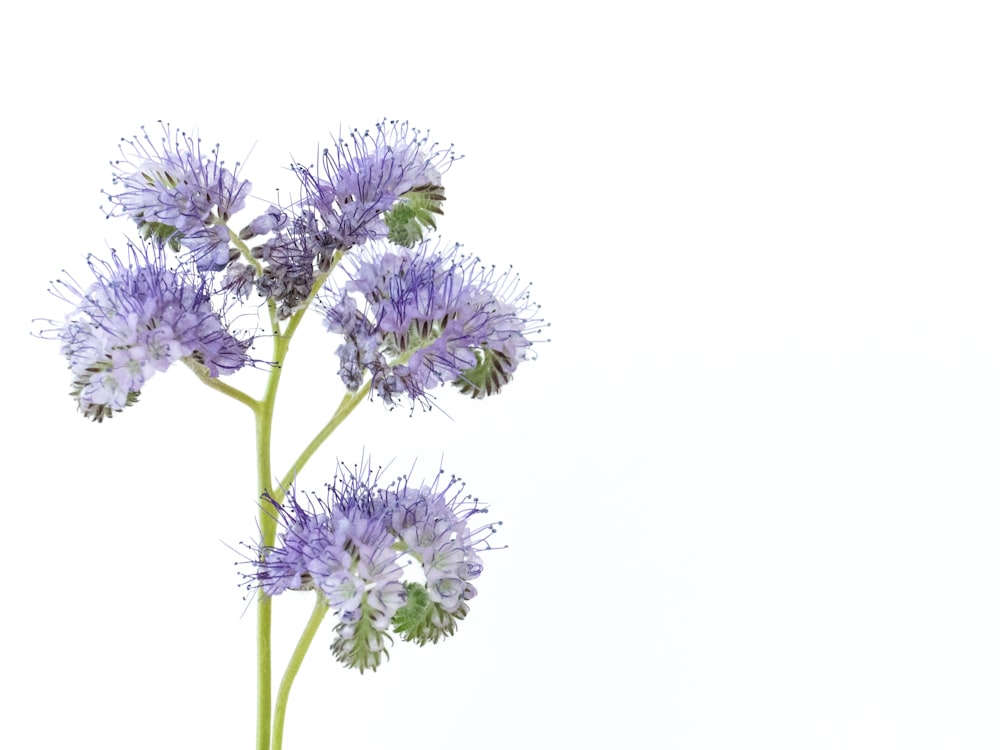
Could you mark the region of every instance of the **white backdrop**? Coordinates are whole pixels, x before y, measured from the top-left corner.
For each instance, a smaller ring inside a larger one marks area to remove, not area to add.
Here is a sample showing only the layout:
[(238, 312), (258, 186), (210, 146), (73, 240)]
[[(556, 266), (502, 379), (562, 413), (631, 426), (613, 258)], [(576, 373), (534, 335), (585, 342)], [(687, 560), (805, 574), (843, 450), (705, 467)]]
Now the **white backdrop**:
[[(6, 328), (5, 592), (0, 619), (0, 724), (12, 747), (251, 748), (254, 729), (253, 609), (245, 615), (231, 548), (254, 534), (253, 426), (246, 409), (204, 388), (182, 367), (153, 378), (137, 406), (99, 426), (75, 414), (57, 344), (30, 338), (34, 317), (60, 317), (66, 308), (44, 290), (63, 268), (82, 276), (85, 254), (124, 244), (127, 222), (104, 220), (99, 208), (119, 139), (160, 118), (219, 142), (264, 200), (294, 189), (289, 159), (310, 160), (331, 131), (404, 117), (467, 155), (448, 175), (443, 236), (531, 281), (552, 337), (498, 399), (476, 404), (445, 393), (442, 412), (412, 415), (366, 403), (313, 462), (301, 482), (321, 486), (338, 456), (458, 472), (502, 521), (507, 551), (490, 553), (470, 617), (447, 644), (421, 649), (398, 643), (376, 675), (347, 672), (330, 657), (323, 628), (292, 692), (286, 749), (398, 746), (716, 748), (995, 748), (1000, 746), (1000, 633), (997, 452), (1000, 447), (998, 252), (1000, 27), (989, 2), (694, 3), (577, 5), (537, 2), (336, 4), (186, 3), (96, 3), (63, 9), (36, 6), (2, 29), (4, 287), (14, 298)], [(279, 402), (276, 464), (281, 471), (341, 396), (331, 341), (314, 317), (296, 341)], [(283, 664), (312, 602), (276, 601), (275, 667)]]

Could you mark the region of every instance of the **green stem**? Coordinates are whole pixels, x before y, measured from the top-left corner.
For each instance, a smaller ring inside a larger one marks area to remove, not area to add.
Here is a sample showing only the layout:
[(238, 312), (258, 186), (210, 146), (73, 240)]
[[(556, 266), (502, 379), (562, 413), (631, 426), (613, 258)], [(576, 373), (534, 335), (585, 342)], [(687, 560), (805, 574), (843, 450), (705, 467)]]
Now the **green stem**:
[[(256, 419), (256, 442), (259, 509), (258, 516), (262, 539), (262, 550), (274, 545), (277, 520), (273, 514), (267, 511), (263, 497), (275, 498), (275, 493), (271, 480), (271, 440), (274, 409), (284, 358), (287, 353), (289, 342), (288, 338), (282, 335), (277, 323), (273, 322), (274, 339), (273, 362), (263, 397), (255, 411)], [(271, 671), (271, 628), (272, 598), (260, 591), (258, 595), (257, 644), (258, 687), (257, 696), (257, 750), (268, 750), (270, 738), (272, 676)]]
[[(332, 433), (370, 392), (371, 380), (369, 379), (355, 392), (346, 394), (328, 422), (305, 448), (281, 481), (281, 488), (287, 488), (311, 457)], [(389, 365), (405, 364), (409, 359), (422, 344), (418, 343), (393, 360)]]
[[(268, 298), (268, 308), (274, 344), (271, 369), (263, 398), (255, 406), (258, 487), (261, 499), (265, 495), (280, 504), (284, 501), (284, 488), (288, 486), (284, 481), (278, 488), (281, 494), (276, 493), (272, 483), (271, 454), (271, 441), (274, 411), (279, 383), (292, 337), (314, 298), (343, 254), (337, 252), (329, 270), (318, 277), (302, 307), (292, 315), (283, 332), (278, 321), (274, 299)], [(258, 598), (257, 654), (258, 676), (257, 713), (257, 750), (269, 750), (271, 727), (271, 689), (272, 685), (271, 648), (272, 598), (260, 591)], [(261, 502), (259, 510), (262, 550), (273, 546), (276, 538), (277, 517)], [(246, 245), (240, 242), (242, 250), (246, 250)]]
[(245, 261), (255, 269), (255, 276), (262, 276), (262, 266), (258, 260), (254, 258), (248, 245), (232, 229), (227, 226), (231, 241), (236, 245)]
[(329, 609), (329, 603), (317, 588), (317, 600), (312, 613), (289, 661), (279, 687), (275, 707), (272, 744), (270, 750), (281, 750), (283, 737), (283, 728), (288, 699), (292, 685), (315, 635), (324, 617)]
[[(254, 412), (259, 518), (262, 550), (273, 547), (276, 536), (277, 518), (266, 509), (265, 496), (279, 504), (283, 502), (288, 479), (280, 485), (281, 495), (277, 495), (272, 483), (271, 448), (274, 411), (282, 370), (292, 337), (310, 305), (332, 271), (343, 256), (343, 251), (338, 251), (333, 257), (329, 268), (317, 277), (308, 296), (300, 308), (292, 314), (283, 332), (278, 317), (277, 306), (273, 297), (267, 300), (268, 315), (273, 342), (273, 354), (271, 368), (263, 397), (258, 401), (239, 389), (210, 376), (208, 368), (194, 360), (185, 357), (184, 362), (206, 385), (246, 405)], [(272, 598), (260, 590), (257, 599), (257, 669), (258, 675), (256, 744), (257, 750), (270, 750), (272, 718), (271, 707), (272, 680), (271, 653)], [(314, 613), (283, 677), (274, 716), (275, 750), (280, 750), (284, 715), (291, 684), (327, 606), (321, 595)], [(322, 442), (356, 405), (346, 396), (322, 437), (311, 444), (293, 467), (290, 477), (301, 468)], [(245, 261), (252, 266), (257, 277), (263, 274), (262, 265), (245, 242), (227, 226), (231, 240), (238, 248)]]
[(246, 405), (256, 412), (259, 406), (259, 402), (244, 392), (210, 375), (207, 367), (200, 363), (185, 357), (182, 360), (195, 374), (201, 381), (210, 387)]
[(370, 380), (366, 382), (357, 392), (346, 394), (328, 422), (305, 448), (281, 481), (281, 487), (289, 487), (297, 475), (316, 451), (331, 434), (369, 393)]
[[(277, 496), (272, 482), (271, 453), (272, 432), (275, 404), (283, 367), (292, 336), (303, 318), (306, 311), (343, 254), (337, 251), (328, 270), (319, 275), (302, 307), (294, 313), (282, 332), (274, 299), (268, 297), (267, 308), (273, 343), (273, 354), (271, 368), (263, 397), (259, 401), (238, 389), (210, 376), (207, 366), (186, 358), (184, 363), (208, 386), (248, 406), (255, 414), (255, 444), (257, 461), (258, 513), (262, 549), (273, 547), (276, 536), (277, 518), (267, 511), (263, 500), (265, 496), (280, 504), (284, 501), (283, 490), (287, 483), (281, 484), (282, 495)], [(272, 678), (271, 657), (272, 598), (259, 590), (257, 600), (257, 671), (258, 675), (256, 744), (257, 750), (270, 750), (272, 716), (271, 709)], [(281, 729), (287, 697), (301, 658), (298, 649), (283, 680), (277, 710), (281, 712), (276, 718), (276, 747), (280, 748)], [(262, 273), (262, 267), (247, 245), (230, 229), (230, 238), (259, 277)], [(353, 409), (353, 405), (340, 417), (340, 421)], [(303, 459), (296, 464), (296, 471), (305, 463)], [(342, 402), (338, 415), (346, 406)], [(326, 434), (333, 431), (335, 423)], [(314, 626), (309, 640), (315, 632)]]
[(271, 597), (260, 591), (258, 595), (257, 618), (257, 664), (258, 680), (257, 703), (257, 725), (256, 744), (257, 750), (269, 750), (271, 691), (271, 652), (270, 645), (271, 623)]

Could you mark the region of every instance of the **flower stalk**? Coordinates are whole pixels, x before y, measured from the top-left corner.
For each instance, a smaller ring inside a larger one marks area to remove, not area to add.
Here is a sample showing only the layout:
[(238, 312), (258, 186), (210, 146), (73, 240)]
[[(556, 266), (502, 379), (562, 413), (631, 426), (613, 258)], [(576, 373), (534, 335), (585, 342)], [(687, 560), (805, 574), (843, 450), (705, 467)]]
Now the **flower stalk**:
[(290, 658), (278, 690), (275, 703), (274, 723), (271, 750), (281, 750), (283, 742), (283, 732), (285, 716), (292, 685), (308, 650), (329, 608), (328, 603), (321, 594), (317, 591), (316, 602), (310, 617)]

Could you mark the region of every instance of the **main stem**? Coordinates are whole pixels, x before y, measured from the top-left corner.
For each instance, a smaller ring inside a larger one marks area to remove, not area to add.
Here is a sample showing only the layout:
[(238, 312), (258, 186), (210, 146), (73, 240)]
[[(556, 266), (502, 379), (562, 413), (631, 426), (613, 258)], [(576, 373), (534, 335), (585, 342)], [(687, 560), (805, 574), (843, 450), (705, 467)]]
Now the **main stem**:
[[(288, 338), (281, 335), (275, 323), (274, 361), (263, 398), (255, 411), (256, 425), (257, 479), (260, 499), (259, 518), (263, 550), (274, 544), (276, 532), (276, 518), (268, 511), (264, 496), (275, 498), (275, 493), (271, 480), (271, 438), (274, 408), (283, 360), (288, 348)], [(259, 589), (257, 603), (257, 663), (258, 679), (257, 702), (257, 750), (269, 750), (271, 719), (271, 630), (272, 598)]]
[[(257, 471), (257, 480), (259, 492), (259, 522), (262, 550), (273, 546), (276, 538), (277, 519), (263, 499), (265, 495), (281, 505), (286, 484), (278, 488), (279, 495), (272, 484), (271, 443), (274, 409), (283, 366), (292, 337), (307, 310), (333, 268), (343, 255), (339, 251), (334, 257), (331, 267), (317, 278), (309, 295), (301, 308), (292, 315), (283, 332), (279, 324), (275, 302), (269, 299), (267, 304), (274, 343), (272, 365), (264, 395), (255, 408)], [(272, 598), (259, 589), (257, 605), (257, 667), (258, 673), (256, 750), (270, 750), (272, 673), (271, 668), (271, 642)], [(238, 245), (250, 256), (245, 244), (239, 241)]]

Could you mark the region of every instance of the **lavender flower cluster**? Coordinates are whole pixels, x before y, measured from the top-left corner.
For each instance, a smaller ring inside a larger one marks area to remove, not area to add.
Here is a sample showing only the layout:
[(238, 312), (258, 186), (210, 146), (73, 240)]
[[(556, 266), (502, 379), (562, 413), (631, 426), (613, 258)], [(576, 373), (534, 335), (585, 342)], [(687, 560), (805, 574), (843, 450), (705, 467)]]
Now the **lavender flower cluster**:
[(72, 392), (83, 414), (98, 422), (136, 402), (144, 383), (157, 372), (164, 371), (179, 359), (188, 358), (206, 367), (212, 378), (237, 371), (248, 361), (249, 339), (241, 339), (228, 330), (219, 311), (214, 308), (206, 280), (183, 268), (169, 269), (161, 247), (137, 247), (130, 244), (124, 259), (114, 252), (109, 263), (90, 257), (89, 264), (96, 280), (83, 289), (71, 279), (56, 282), (58, 294), (75, 306), (57, 333), (73, 374)]
[[(244, 208), (252, 185), (220, 160), (217, 146), (206, 152), (198, 139), (164, 125), (159, 143), (148, 133), (121, 142), (122, 159), (112, 162), (114, 192), (108, 193), (111, 211), (134, 222), (144, 242), (129, 245), (126, 260), (90, 264), (96, 279), (90, 284), (60, 281), (52, 291), (75, 306), (63, 322), (52, 324), (74, 376), (71, 392), (83, 414), (100, 421), (134, 403), (147, 379), (180, 359), (205, 365), (211, 377), (229, 374), (254, 361), (248, 352), (254, 337), (231, 331), (228, 312), (238, 303), (248, 303), (252, 290), (271, 305), (278, 321), (296, 314), (316, 298), (328, 330), (344, 337), (336, 349), (341, 380), (353, 391), (366, 386), (387, 404), (428, 401), (427, 391), (449, 382), (474, 399), (497, 393), (529, 355), (541, 323), (527, 291), (510, 272), (501, 273), (424, 236), (435, 227), (445, 199), (442, 178), (458, 157), (406, 123), (385, 120), (370, 131), (354, 131), (322, 153), (319, 169), (294, 164), (303, 198), (289, 207), (269, 206), (236, 234), (228, 226), (234, 215)], [(339, 287), (329, 272), (347, 257)]]
[(319, 302), (328, 330), (344, 335), (345, 341), (336, 349), (341, 363), (339, 374), (349, 389), (358, 390), (369, 375), (372, 390), (390, 405), (403, 395), (421, 401), (432, 387), (450, 382), (471, 397), (480, 398), (496, 393), (510, 380), (517, 365), (529, 357), (532, 336), (540, 328), (527, 289), (518, 289), (518, 277), (482, 266), (475, 257), (458, 255), (459, 246), (440, 251), (424, 241), (416, 249), (370, 245), (350, 259), (346, 282), (341, 288), (327, 290)]
[[(282, 503), (266, 498), (280, 528), (276, 545), (252, 548), (255, 571), (247, 576), (250, 588), (257, 587), (273, 597), (289, 590), (318, 590), (338, 617), (332, 651), (338, 660), (361, 671), (377, 668), (386, 654), (390, 628), (404, 639), (423, 645), (454, 633), (457, 623), (468, 614), (468, 603), (477, 593), (472, 582), (483, 570), (479, 552), (490, 548), (487, 540), (495, 531), (494, 525), (471, 526), (470, 519), (487, 511), (474, 497), (463, 495), (464, 485), (454, 476), (444, 483), (440, 473), (432, 483), (413, 487), (405, 476), (379, 488), (379, 474), (363, 470), (351, 471), (342, 465), (336, 482), (328, 486), (326, 497), (308, 496), (291, 489)], [(407, 561), (415, 561), (422, 571), (422, 581), (405, 581)]]
[(251, 189), (251, 182), (238, 179), (239, 165), (231, 173), (218, 158), (218, 146), (205, 155), (200, 142), (184, 133), (172, 133), (169, 126), (164, 126), (161, 142), (158, 146), (144, 129), (142, 138), (122, 139), (121, 152), (124, 159), (112, 162), (115, 172), (112, 182), (121, 189), (108, 197), (118, 212), (134, 220), (145, 239), (155, 239), (188, 249), (199, 271), (219, 270), (233, 258), (229, 246), (230, 236), (226, 224), (232, 214), (242, 209)]

